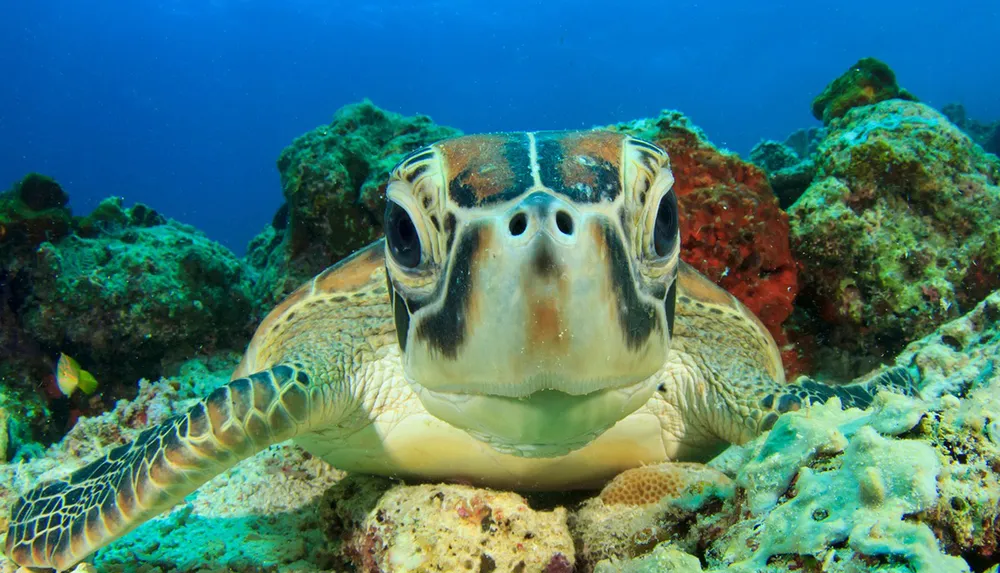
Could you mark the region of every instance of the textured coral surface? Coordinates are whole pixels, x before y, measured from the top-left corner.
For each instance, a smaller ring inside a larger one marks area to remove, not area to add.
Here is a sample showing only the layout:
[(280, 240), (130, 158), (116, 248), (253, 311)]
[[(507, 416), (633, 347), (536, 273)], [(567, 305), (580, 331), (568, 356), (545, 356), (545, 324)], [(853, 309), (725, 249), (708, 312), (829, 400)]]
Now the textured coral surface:
[(507, 571), (571, 573), (575, 560), (574, 544), (567, 525), (565, 508), (559, 507), (551, 511), (534, 511), (520, 495), (460, 485), (429, 484), (391, 487), (369, 502), (359, 493), (359, 485), (327, 496), (325, 519), (339, 524), (350, 523), (348, 530), (332, 532), (342, 536), (343, 552), (359, 572), (376, 573), (386, 571)]
[(625, 504), (636, 506), (647, 505), (659, 502), (665, 497), (679, 497), (683, 493), (693, 489), (701, 491), (710, 488), (726, 489), (731, 486), (731, 480), (724, 475), (701, 464), (693, 463), (674, 462), (640, 467), (625, 471), (617, 476), (602, 489), (599, 497), (607, 505)]
[(274, 224), (253, 240), (248, 249), (248, 261), (262, 273), (257, 286), (258, 310), (264, 313), (279, 300), (323, 269), (381, 236), (385, 186), (391, 169), (409, 152), (440, 139), (459, 134), (458, 130), (436, 125), (426, 116), (407, 117), (380, 109), (367, 100), (340, 108), (332, 123), (313, 130), (295, 139), (281, 154), (277, 162), (286, 204), (275, 217)]
[[(5, 230), (0, 245), (0, 379), (0, 407), (16, 407), (21, 415), (13, 422), (7, 455), (12, 456), (34, 441), (48, 442), (61, 436), (81, 413), (94, 414), (113, 406), (116, 398), (134, 395), (135, 380), (143, 376), (156, 377), (198, 353), (241, 348), (250, 336), (252, 323), (250, 290), (253, 274), (238, 257), (193, 228), (165, 218), (143, 204), (125, 208), (119, 198), (104, 199), (89, 215), (74, 218), (66, 204), (69, 198), (55, 181), (33, 173), (0, 198), (0, 224)], [(70, 355), (98, 379), (97, 393), (89, 397), (79, 393), (68, 398), (58, 388), (53, 373), (61, 352)]]
[(802, 308), (811, 309), (818, 321), (805, 329), (817, 333), (820, 345), (848, 350), (855, 358), (892, 356), (910, 341), (923, 336), (939, 324), (966, 312), (1000, 284), (1000, 228), (995, 224), (1000, 216), (1000, 159), (985, 153), (941, 114), (922, 104), (894, 100), (852, 110), (832, 123), (815, 156), (819, 172), (806, 192), (790, 210), (792, 251), (802, 264)]

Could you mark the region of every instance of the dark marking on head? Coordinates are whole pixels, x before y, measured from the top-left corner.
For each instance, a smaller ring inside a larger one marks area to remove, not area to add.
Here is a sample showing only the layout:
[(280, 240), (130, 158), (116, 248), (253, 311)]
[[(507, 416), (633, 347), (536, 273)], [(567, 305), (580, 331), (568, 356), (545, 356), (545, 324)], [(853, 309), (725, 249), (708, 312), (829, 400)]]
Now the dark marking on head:
[(437, 216), (433, 214), (430, 216), (430, 220), (433, 226), (437, 232), (441, 232), (441, 228), (439, 220)]
[(627, 254), (612, 226), (606, 222), (602, 222), (603, 239), (608, 250), (608, 264), (609, 278), (618, 308), (620, 326), (625, 336), (626, 346), (631, 350), (638, 350), (660, 326), (656, 319), (656, 313), (653, 307), (642, 300), (639, 295)]
[(677, 299), (683, 304), (689, 304), (691, 303), (691, 299), (687, 296), (686, 295), (682, 295)]
[(451, 252), (453, 244), (455, 238), (456, 218), (454, 214), (450, 212), (445, 215), (444, 228), (446, 235), (446, 248), (449, 253)]
[(621, 192), (621, 182), (618, 164), (620, 158), (622, 137), (618, 134), (566, 132), (543, 132), (535, 135), (540, 178), (543, 185), (577, 202), (593, 203), (614, 200)]
[(428, 166), (425, 164), (419, 166), (411, 171), (407, 176), (406, 179), (408, 183), (413, 184), (415, 180), (427, 170)]
[(385, 269), (385, 273), (386, 287), (389, 298), (390, 305), (394, 305), (395, 290), (392, 284), (388, 267), (386, 265)]
[(780, 416), (774, 412), (769, 412), (762, 420), (760, 426), (760, 431), (769, 431), (774, 425)]
[(500, 134), (461, 137), (436, 144), (444, 157), (448, 182), (448, 192), (454, 202), (462, 207), (469, 208), (497, 203), (514, 198), (532, 185), (528, 136), (523, 133)]
[(767, 409), (771, 409), (774, 404), (775, 396), (772, 394), (768, 394), (760, 400), (760, 404), (762, 408)]
[(397, 334), (397, 340), (400, 347), (401, 351), (405, 352), (407, 346), (408, 332), (410, 321), (410, 313), (405, 300), (399, 292), (393, 292), (393, 308), (394, 322)]
[(426, 146), (417, 149), (409, 153), (400, 160), (394, 167), (392, 171), (395, 172), (401, 168), (405, 167), (409, 167), (416, 163), (432, 159), (434, 155), (434, 150)]
[(659, 300), (665, 300), (665, 298), (668, 293), (668, 289), (667, 285), (660, 281), (656, 281), (652, 283), (645, 286), (651, 296)]
[(473, 285), (472, 267), (480, 246), (482, 228), (471, 226), (465, 229), (458, 241), (447, 281), (443, 303), (438, 311), (422, 319), (415, 330), (416, 337), (427, 344), (430, 348), (438, 351), (445, 357), (453, 359), (457, 356), (458, 350), (464, 342), (467, 332), (466, 316), (472, 300)]
[(717, 315), (721, 315), (725, 313), (719, 308), (716, 307), (712, 307), (708, 309), (711, 313)]
[(667, 322), (668, 332), (671, 337), (673, 337), (676, 309), (676, 297), (677, 281), (675, 278), (671, 283), (664, 300), (665, 313)]
[(630, 138), (629, 141), (633, 146), (645, 148), (648, 151), (656, 155), (660, 155), (664, 151), (654, 144), (640, 139), (634, 138)]
[(634, 231), (632, 229), (630, 225), (628, 225), (627, 212), (624, 206), (621, 206), (618, 211), (619, 221), (621, 229), (625, 236), (631, 236)]
[(534, 256), (532, 263), (533, 269), (538, 276), (544, 278), (556, 278), (559, 274), (559, 265), (555, 259), (550, 246), (546, 243), (541, 243)]

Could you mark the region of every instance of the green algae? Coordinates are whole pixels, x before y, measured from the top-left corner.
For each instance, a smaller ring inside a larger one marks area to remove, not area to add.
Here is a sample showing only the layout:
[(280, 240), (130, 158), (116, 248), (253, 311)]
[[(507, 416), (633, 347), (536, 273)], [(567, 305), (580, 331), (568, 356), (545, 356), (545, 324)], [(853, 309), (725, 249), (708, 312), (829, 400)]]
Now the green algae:
[(895, 75), (888, 65), (874, 58), (862, 58), (843, 74), (828, 85), (812, 102), (812, 114), (825, 124), (843, 116), (852, 108), (878, 103), (890, 99), (916, 100), (915, 96), (898, 86)]
[(14, 254), (31, 248), (45, 241), (57, 240), (69, 234), (73, 229), (74, 221), (70, 210), (65, 206), (68, 201), (66, 194), (52, 178), (35, 173), (30, 173), (8, 191), (0, 194), (0, 258), (8, 258)]
[(297, 138), (281, 152), (277, 163), (286, 202), (275, 216), (274, 223), (252, 240), (248, 248), (247, 260), (259, 274), (254, 293), (258, 314), (262, 315), (286, 295), (330, 265), (381, 236), (385, 203), (384, 192), (390, 170), (408, 153), (436, 141), (460, 134), (458, 130), (434, 124), (428, 116), (405, 116), (380, 109), (369, 100), (343, 107), (337, 111), (331, 123), (317, 128)]
[(892, 355), (939, 324), (968, 310), (1000, 284), (996, 274), (984, 271), (1000, 260), (1000, 232), (993, 223), (1000, 215), (1000, 161), (984, 152), (939, 113), (922, 104), (895, 100), (851, 110), (844, 117), (833, 121), (814, 158), (818, 173), (809, 188), (789, 209), (792, 247), (798, 260), (802, 262), (803, 299), (822, 322), (827, 349), (842, 349), (856, 357)]

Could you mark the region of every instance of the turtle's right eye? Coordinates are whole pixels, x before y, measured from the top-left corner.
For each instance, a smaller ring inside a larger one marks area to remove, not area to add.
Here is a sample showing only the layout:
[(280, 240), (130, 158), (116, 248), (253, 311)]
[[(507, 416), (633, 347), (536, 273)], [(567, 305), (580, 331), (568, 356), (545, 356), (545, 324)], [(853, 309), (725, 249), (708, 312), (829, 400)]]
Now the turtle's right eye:
[(678, 212), (676, 196), (672, 191), (668, 191), (660, 200), (655, 220), (652, 245), (653, 253), (658, 257), (664, 257), (672, 253), (678, 237)]
[(385, 218), (385, 231), (390, 253), (398, 264), (406, 268), (414, 268), (418, 266), (421, 260), (421, 246), (419, 236), (409, 213), (395, 201), (388, 201)]

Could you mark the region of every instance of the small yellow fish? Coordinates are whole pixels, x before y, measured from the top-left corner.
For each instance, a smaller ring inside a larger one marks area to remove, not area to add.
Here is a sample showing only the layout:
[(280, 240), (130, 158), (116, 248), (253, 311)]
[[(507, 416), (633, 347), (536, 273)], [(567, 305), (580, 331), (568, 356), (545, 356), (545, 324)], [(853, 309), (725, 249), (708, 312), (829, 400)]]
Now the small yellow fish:
[(67, 396), (71, 396), (77, 388), (89, 395), (95, 391), (97, 386), (97, 381), (91, 373), (81, 368), (77, 361), (62, 352), (57, 364), (56, 381), (60, 390)]

